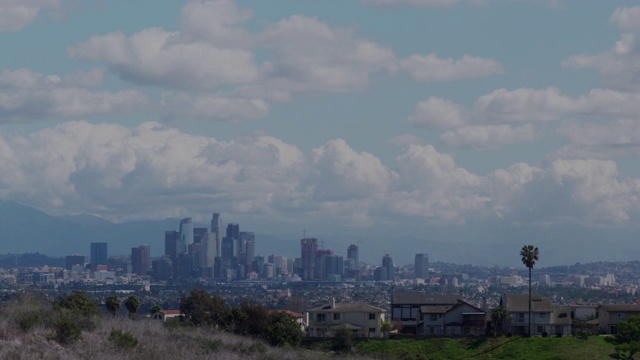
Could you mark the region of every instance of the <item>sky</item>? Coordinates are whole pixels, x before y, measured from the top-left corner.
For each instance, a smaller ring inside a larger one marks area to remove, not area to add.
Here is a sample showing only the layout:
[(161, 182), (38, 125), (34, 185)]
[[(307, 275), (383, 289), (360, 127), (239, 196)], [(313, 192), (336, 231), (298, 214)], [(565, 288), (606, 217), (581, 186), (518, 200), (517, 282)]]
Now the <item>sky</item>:
[(430, 244), (447, 238), (482, 247), (492, 245), (473, 235), (472, 227), (484, 229), (486, 239), (494, 229), (516, 250), (522, 246), (516, 229), (561, 229), (636, 230), (640, 225), (640, 2), (485, 0), (169, 1), (0, 0), (0, 198), (35, 207), (53, 215), (90, 214), (117, 222), (189, 216), (205, 224), (214, 211), (252, 231), (290, 239), (313, 236), (342, 251), (352, 242), (371, 242), (372, 253), (393, 252), (406, 236), (417, 239), (410, 251), (430, 253)]

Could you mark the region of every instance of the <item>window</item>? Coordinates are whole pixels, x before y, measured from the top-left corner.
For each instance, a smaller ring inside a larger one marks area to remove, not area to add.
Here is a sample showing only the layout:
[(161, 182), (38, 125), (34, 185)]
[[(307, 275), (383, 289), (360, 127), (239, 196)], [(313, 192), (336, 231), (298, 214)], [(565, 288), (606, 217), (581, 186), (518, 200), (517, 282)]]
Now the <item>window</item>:
[(544, 318), (545, 316), (545, 314), (544, 313), (540, 313), (539, 316), (540, 318)]
[(369, 320), (375, 320), (376, 318), (376, 314), (374, 313), (369, 313)]
[(333, 320), (340, 320), (340, 313), (334, 313), (333, 316)]
[(324, 313), (319, 313), (317, 314), (316, 315), (316, 322), (325, 322), (326, 320), (326, 314)]
[(515, 314), (517, 315), (516, 320), (518, 322), (524, 322), (524, 313), (517, 313), (519, 314)]
[(544, 331), (544, 327), (542, 326), (537, 326), (537, 330), (538, 334), (542, 334)]
[(437, 321), (437, 314), (430, 314), (430, 321)]
[(374, 328), (369, 328), (369, 332), (371, 333), (375, 333), (376, 329)]
[(617, 317), (619, 318), (623, 318), (625, 317), (625, 313), (617, 313)]

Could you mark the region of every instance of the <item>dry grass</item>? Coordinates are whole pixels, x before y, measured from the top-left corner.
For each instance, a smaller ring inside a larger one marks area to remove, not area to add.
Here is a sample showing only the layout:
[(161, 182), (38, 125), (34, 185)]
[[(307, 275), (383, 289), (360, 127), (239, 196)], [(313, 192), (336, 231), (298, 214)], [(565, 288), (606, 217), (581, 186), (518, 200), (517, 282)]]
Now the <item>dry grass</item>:
[[(187, 327), (166, 328), (162, 323), (150, 320), (133, 321), (126, 318), (115, 318), (103, 317), (95, 320), (96, 328), (90, 331), (83, 330), (81, 340), (68, 345), (62, 345), (52, 339), (54, 331), (50, 318), (56, 314), (50, 305), (32, 297), (24, 297), (18, 301), (7, 302), (0, 304), (0, 359), (62, 359), (66, 360), (77, 359), (105, 360), (116, 359), (161, 359), (174, 360), (199, 359), (259, 359), (263, 360), (312, 359), (329, 359), (332, 355), (299, 349), (273, 348), (260, 341), (225, 333), (214, 332), (210, 329)], [(113, 329), (133, 335), (139, 343), (133, 348), (118, 345), (109, 339)]]

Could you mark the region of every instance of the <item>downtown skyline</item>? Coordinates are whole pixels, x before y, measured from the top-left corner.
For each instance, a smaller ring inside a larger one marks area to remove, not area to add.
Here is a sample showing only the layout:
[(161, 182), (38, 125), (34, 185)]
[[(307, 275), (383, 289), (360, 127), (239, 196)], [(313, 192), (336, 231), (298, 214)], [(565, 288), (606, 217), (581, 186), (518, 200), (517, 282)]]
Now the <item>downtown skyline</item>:
[(640, 256), (633, 242), (640, 218), (639, 118), (640, 1), (626, 3), (541, 1), (372, 0), (333, 2), (178, 1), (100, 2), (53, 0), (8, 1), (0, 1), (0, 46), (5, 49), (0, 66), (0, 199), (32, 206), (54, 216), (86, 214), (117, 222), (193, 217), (195, 222), (208, 224), (212, 207), (260, 234), (291, 240), (302, 238), (304, 230), (342, 252), (350, 244), (363, 242), (375, 256), (388, 252), (403, 260), (423, 251), (443, 260), (447, 250), (464, 252), (467, 259), (496, 247), (510, 256), (527, 242), (541, 247), (541, 264), (571, 263), (578, 260), (631, 260)]

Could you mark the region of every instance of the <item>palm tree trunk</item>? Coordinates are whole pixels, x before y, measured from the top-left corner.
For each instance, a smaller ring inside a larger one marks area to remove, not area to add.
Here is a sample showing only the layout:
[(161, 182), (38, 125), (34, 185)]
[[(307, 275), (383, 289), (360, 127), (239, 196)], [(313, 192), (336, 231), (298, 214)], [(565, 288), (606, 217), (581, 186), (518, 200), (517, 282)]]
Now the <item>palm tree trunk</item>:
[(528, 332), (529, 338), (531, 335), (531, 324), (532, 322), (531, 315), (531, 274), (532, 270), (530, 266), (529, 269), (529, 288), (528, 309), (529, 313), (528, 320), (529, 321)]

